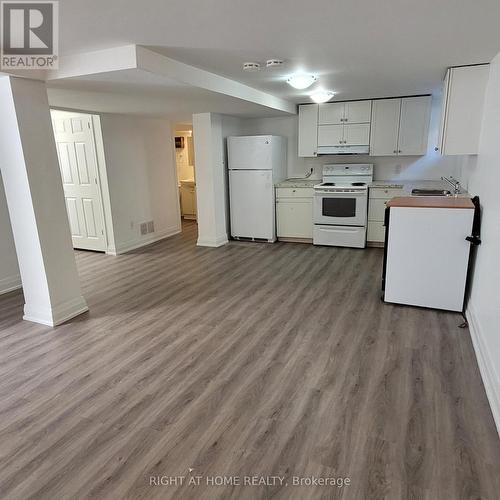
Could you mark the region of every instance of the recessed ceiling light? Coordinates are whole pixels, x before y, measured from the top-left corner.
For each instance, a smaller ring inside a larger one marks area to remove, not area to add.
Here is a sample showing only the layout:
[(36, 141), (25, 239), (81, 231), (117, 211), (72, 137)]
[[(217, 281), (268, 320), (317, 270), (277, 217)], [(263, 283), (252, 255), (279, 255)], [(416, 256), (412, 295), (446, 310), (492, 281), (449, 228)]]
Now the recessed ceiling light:
[(243, 65), (243, 70), (246, 71), (259, 71), (260, 69), (260, 64), (256, 62), (245, 62)]
[(303, 74), (296, 74), (287, 79), (287, 83), (296, 89), (302, 90), (307, 88), (317, 81), (317, 77), (313, 75)]
[(270, 59), (266, 61), (266, 67), (269, 68), (279, 67), (283, 65), (284, 61), (279, 59)]
[(335, 92), (331, 91), (318, 90), (309, 95), (313, 101), (317, 103), (322, 103), (326, 102), (332, 98), (335, 94)]

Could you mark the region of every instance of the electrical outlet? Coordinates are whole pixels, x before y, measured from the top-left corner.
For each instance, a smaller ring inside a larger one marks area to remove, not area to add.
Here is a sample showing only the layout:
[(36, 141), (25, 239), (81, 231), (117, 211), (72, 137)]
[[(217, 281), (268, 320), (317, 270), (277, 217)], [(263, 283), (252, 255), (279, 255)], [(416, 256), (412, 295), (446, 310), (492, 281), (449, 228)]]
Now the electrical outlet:
[(154, 231), (154, 221), (148, 221), (147, 226), (147, 232), (149, 233), (153, 233)]
[(140, 231), (141, 235), (146, 235), (148, 232), (148, 224), (145, 222), (140, 224)]
[(401, 172), (402, 168), (401, 164), (396, 164), (395, 167), (395, 172), (398, 176)]
[(134, 221), (130, 221), (130, 229), (133, 229), (134, 227)]

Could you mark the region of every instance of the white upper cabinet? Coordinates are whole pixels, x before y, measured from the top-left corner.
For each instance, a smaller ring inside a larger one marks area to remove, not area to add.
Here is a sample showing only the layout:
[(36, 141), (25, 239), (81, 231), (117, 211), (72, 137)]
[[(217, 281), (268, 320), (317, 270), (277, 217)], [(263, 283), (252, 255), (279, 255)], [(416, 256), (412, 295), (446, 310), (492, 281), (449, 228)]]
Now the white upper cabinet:
[(370, 150), (370, 154), (376, 156), (389, 156), (398, 154), (398, 144), (399, 124), (401, 103), (401, 99), (382, 99), (373, 101), (373, 108), (371, 129)]
[(344, 101), (339, 103), (327, 103), (319, 105), (319, 116), (318, 123), (321, 125), (342, 124), (344, 120), (344, 113), (345, 105)]
[(344, 130), (344, 145), (358, 146), (367, 145), (369, 144), (370, 132), (370, 123), (354, 123), (352, 124), (346, 124), (343, 126)]
[(370, 146), (370, 155), (375, 156), (414, 155), (426, 155), (431, 105), (431, 96), (419, 96), (417, 97), (393, 98), (374, 100), (352, 101), (305, 105), (299, 105), (298, 128), (298, 155), (302, 157), (314, 157), (318, 155), (318, 148), (325, 152), (326, 148), (338, 146)]
[(437, 148), (445, 155), (457, 155), (478, 154), (479, 140), (483, 110), (486, 87), (489, 75), (489, 64), (449, 68), (444, 83), (443, 107), (439, 143)]
[(398, 154), (403, 155), (425, 155), (427, 150), (431, 104), (431, 96), (423, 96), (419, 97), (401, 98), (401, 111), (398, 144)]
[(298, 157), (312, 157), (317, 156), (318, 136), (318, 104), (312, 104), (308, 105), (303, 105), (299, 106), (298, 119)]
[(326, 125), (350, 123), (370, 123), (371, 115), (371, 101), (367, 100), (368, 101), (355, 101), (343, 102), (325, 103), (319, 105), (319, 116), (318, 123), (321, 125)]
[(368, 100), (369, 101), (350, 101), (345, 103), (344, 123), (370, 123), (371, 119), (372, 101)]
[(333, 146), (363, 146), (369, 144), (370, 130), (370, 124), (363, 124), (325, 125), (320, 125), (318, 128), (318, 146), (322, 147)]
[(344, 145), (344, 125), (322, 125), (318, 127), (318, 146), (322, 147), (325, 146)]
[(428, 137), (431, 105), (431, 96), (413, 97), (376, 100), (373, 105), (372, 124), (370, 142), (370, 154), (374, 156), (415, 155), (426, 155)]

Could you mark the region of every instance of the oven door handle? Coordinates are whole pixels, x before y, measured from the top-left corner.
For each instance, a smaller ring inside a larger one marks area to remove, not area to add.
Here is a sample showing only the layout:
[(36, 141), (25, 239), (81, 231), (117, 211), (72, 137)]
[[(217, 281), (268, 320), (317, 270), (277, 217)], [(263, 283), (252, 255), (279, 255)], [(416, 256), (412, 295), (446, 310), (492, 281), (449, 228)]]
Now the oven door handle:
[(333, 227), (327, 227), (323, 225), (320, 224), (321, 228), (320, 227), (321, 231), (330, 232), (342, 233), (346, 233), (357, 232), (361, 226), (349, 226), (341, 227), (337, 226)]
[(330, 198), (349, 197), (366, 197), (368, 193), (364, 192), (338, 192), (316, 191), (315, 195), (322, 198), (326, 197)]

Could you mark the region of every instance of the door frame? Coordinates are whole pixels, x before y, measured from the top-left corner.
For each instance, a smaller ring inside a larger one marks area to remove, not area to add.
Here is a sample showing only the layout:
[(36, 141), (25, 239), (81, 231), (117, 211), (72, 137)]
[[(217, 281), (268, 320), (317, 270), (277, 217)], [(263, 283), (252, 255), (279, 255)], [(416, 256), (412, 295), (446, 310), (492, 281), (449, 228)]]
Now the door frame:
[(91, 118), (93, 143), (93, 152), (96, 164), (97, 171), (98, 189), (101, 202), (101, 206), (104, 230), (105, 254), (112, 255), (117, 255), (115, 243), (108, 181), (105, 157), (103, 136), (100, 115), (77, 110), (57, 107), (50, 107), (50, 111), (63, 112), (75, 116), (79, 116), (83, 115)]

